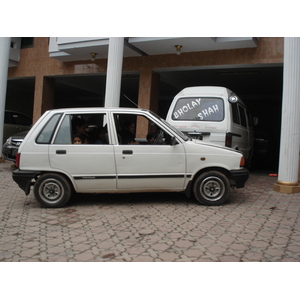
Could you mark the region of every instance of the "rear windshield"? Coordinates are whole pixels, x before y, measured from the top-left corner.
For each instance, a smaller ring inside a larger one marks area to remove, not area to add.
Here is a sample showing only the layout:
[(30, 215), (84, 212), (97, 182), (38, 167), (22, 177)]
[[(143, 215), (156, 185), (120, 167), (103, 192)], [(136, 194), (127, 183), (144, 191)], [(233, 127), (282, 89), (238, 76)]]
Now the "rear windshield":
[(209, 97), (190, 97), (186, 98), (180, 98), (177, 102), (173, 111), (172, 115), (172, 119), (175, 120), (185, 121), (187, 120), (210, 121), (222, 121), (224, 118), (224, 103), (223, 99), (219, 98)]

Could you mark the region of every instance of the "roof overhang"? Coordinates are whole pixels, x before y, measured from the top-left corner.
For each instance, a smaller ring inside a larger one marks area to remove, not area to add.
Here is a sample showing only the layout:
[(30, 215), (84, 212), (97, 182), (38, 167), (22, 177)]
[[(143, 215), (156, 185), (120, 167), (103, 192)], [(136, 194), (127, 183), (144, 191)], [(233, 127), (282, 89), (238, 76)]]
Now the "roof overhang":
[[(153, 55), (176, 54), (176, 45), (180, 45), (181, 51), (183, 53), (191, 52), (208, 51), (228, 49), (247, 48), (252, 48), (257, 47), (258, 42), (258, 38), (252, 37), (130, 37), (125, 38), (124, 49), (124, 57), (130, 57), (148, 55)], [(109, 37), (51, 37), (49, 45), (49, 56), (65, 62), (69, 61), (90, 60), (91, 58), (91, 53), (96, 53), (96, 59), (107, 58), (108, 56)]]

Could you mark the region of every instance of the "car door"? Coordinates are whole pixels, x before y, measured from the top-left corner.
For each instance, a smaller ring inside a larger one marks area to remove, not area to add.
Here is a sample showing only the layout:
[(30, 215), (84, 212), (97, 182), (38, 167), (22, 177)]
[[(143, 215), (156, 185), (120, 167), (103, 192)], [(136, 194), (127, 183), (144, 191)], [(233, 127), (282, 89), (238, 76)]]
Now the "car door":
[[(103, 144), (96, 143), (96, 138), (88, 144), (71, 144), (71, 119), (75, 119), (73, 115), (66, 115), (63, 120), (56, 135), (53, 140), (53, 143), (49, 145), (49, 158), (51, 167), (54, 169), (60, 170), (69, 175), (74, 182), (77, 190), (82, 192), (86, 191), (108, 191), (116, 189), (116, 171), (113, 145), (110, 144), (109, 129), (107, 131), (107, 143)], [(93, 123), (86, 124), (86, 127), (95, 129), (103, 124), (104, 114), (93, 114)], [(82, 119), (88, 116), (86, 115), (81, 115)]]
[[(117, 188), (121, 190), (182, 190), (185, 182), (185, 155), (184, 146), (180, 143), (174, 145), (170, 145), (170, 137), (159, 124), (155, 123), (155, 120), (146, 118), (140, 115), (126, 115), (114, 114), (116, 130), (121, 129), (122, 125), (120, 123), (127, 118), (134, 120), (136, 127), (136, 132), (140, 137), (135, 139), (137, 142), (129, 144), (122, 144), (122, 136), (121, 131), (117, 133), (119, 142), (114, 148), (117, 172)], [(156, 133), (163, 132), (164, 135), (162, 143), (149, 144), (145, 137), (151, 132), (151, 128), (156, 127)]]

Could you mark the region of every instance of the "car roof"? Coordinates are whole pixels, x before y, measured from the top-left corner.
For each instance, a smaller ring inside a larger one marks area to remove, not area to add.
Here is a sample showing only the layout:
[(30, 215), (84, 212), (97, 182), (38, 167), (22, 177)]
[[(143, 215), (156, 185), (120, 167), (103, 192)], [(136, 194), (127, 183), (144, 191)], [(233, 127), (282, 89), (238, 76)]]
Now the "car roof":
[(134, 108), (116, 107), (78, 107), (74, 108), (62, 108), (49, 110), (45, 113), (86, 113), (101, 112), (105, 111), (110, 112), (115, 112), (113, 111), (122, 112), (132, 113), (143, 112), (149, 112), (149, 110), (140, 108)]

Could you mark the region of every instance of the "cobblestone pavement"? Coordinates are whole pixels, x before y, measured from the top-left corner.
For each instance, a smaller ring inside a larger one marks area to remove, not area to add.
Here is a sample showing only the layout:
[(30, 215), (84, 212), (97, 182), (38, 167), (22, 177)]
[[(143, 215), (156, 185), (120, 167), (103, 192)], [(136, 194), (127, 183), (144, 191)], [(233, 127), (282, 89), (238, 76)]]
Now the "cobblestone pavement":
[(180, 262), (276, 262), (287, 261), (296, 262), (300, 261), (300, 194), (287, 195), (274, 192), (272, 186), (276, 179), (265, 174), (252, 173), (245, 189), (231, 190), (228, 203), (218, 207), (206, 207), (198, 204), (195, 200), (186, 198), (184, 194), (176, 193), (78, 195), (64, 208), (56, 209), (42, 208), (35, 199), (32, 192), (27, 197), (11, 178), (12, 169), (10, 162), (4, 162), (0, 167), (0, 262), (38, 262), (42, 261), (53, 262)]

